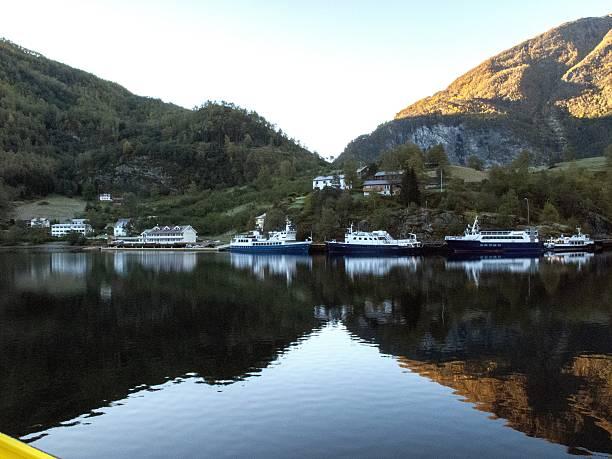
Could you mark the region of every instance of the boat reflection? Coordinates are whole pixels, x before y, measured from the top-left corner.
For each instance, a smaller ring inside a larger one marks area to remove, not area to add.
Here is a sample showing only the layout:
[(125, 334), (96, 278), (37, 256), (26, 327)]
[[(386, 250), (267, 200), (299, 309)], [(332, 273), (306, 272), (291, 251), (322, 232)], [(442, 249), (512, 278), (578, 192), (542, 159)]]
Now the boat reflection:
[(197, 254), (188, 252), (176, 252), (170, 251), (166, 252), (160, 251), (132, 251), (128, 252), (114, 252), (113, 264), (115, 272), (120, 275), (125, 276), (137, 265), (147, 270), (158, 273), (169, 272), (191, 272), (196, 268), (197, 262)]
[(401, 257), (364, 257), (347, 256), (343, 257), (335, 257), (330, 259), (333, 266), (337, 266), (341, 262), (344, 266), (344, 272), (353, 279), (358, 276), (370, 275), (377, 277), (383, 277), (387, 275), (394, 269), (401, 269), (408, 270), (412, 272), (416, 271), (421, 261), (420, 257), (409, 256)]
[(549, 263), (559, 264), (566, 265), (576, 265), (579, 270), (584, 266), (590, 263), (594, 256), (594, 253), (590, 252), (549, 252), (544, 255), (545, 260)]
[(540, 259), (535, 257), (515, 258), (508, 258), (500, 256), (473, 257), (469, 258), (453, 257), (449, 257), (445, 263), (446, 270), (464, 270), (470, 280), (478, 285), (482, 275), (486, 273), (511, 273), (515, 274), (530, 273), (534, 273), (538, 271), (539, 263)]
[(231, 264), (233, 268), (251, 271), (257, 279), (263, 280), (270, 276), (284, 276), (288, 285), (297, 276), (298, 267), (308, 268), (309, 272), (312, 268), (312, 257), (305, 255), (265, 255), (232, 252), (230, 255)]

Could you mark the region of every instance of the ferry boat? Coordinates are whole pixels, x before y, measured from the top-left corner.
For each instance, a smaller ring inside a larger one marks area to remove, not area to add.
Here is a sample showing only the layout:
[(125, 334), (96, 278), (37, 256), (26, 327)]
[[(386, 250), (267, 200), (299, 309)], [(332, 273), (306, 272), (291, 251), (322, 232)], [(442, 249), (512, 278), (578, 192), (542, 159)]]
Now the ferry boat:
[(539, 240), (538, 233), (535, 228), (530, 228), (526, 231), (520, 230), (493, 230), (481, 231), (478, 221), (478, 217), (476, 217), (473, 224), (468, 226), (462, 236), (446, 236), (445, 239), (449, 249), (456, 253), (492, 253), (515, 254), (539, 254), (544, 251), (543, 244)]
[(422, 245), (417, 239), (416, 235), (411, 233), (408, 239), (395, 239), (386, 231), (379, 230), (370, 232), (358, 231), (353, 231), (353, 224), (346, 230), (344, 242), (336, 241), (326, 241), (326, 248), (329, 254), (376, 255), (400, 255), (413, 254), (419, 251)]
[(264, 254), (268, 253), (279, 254), (308, 254), (312, 240), (300, 241), (296, 241), (296, 230), (289, 219), (287, 219), (285, 229), (280, 231), (273, 231), (268, 233), (268, 237), (266, 237), (258, 230), (249, 231), (249, 233), (236, 235), (230, 243), (229, 248), (230, 252), (241, 253), (251, 253)]
[(581, 228), (577, 227), (577, 234), (569, 236), (564, 236), (563, 234), (557, 238), (550, 238), (545, 242), (544, 247), (548, 250), (561, 252), (576, 251), (582, 251), (594, 250), (595, 246), (595, 242), (587, 235), (581, 233)]

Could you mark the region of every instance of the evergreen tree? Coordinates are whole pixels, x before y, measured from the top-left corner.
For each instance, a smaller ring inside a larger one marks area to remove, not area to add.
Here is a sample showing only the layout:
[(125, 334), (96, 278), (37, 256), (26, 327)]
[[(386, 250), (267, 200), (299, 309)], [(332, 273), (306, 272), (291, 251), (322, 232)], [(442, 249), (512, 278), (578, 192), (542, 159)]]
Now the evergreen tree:
[(402, 179), (400, 197), (400, 202), (406, 206), (412, 203), (420, 206), (420, 191), (417, 176), (413, 168), (409, 168), (403, 175)]
[(559, 222), (560, 218), (559, 212), (553, 204), (549, 201), (547, 201), (544, 206), (540, 218), (541, 221), (547, 223), (555, 223)]

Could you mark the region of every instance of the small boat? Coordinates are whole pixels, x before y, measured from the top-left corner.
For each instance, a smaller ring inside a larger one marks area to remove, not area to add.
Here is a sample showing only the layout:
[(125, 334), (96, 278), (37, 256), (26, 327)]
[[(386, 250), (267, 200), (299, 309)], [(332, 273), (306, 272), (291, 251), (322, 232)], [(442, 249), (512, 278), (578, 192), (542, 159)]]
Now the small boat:
[(230, 252), (241, 253), (251, 253), (264, 254), (268, 253), (279, 254), (308, 254), (312, 240), (300, 241), (296, 241), (296, 230), (289, 219), (287, 219), (285, 229), (280, 231), (271, 231), (266, 238), (259, 230), (250, 231), (249, 233), (236, 235), (230, 243), (229, 248)]
[(524, 255), (535, 254), (541, 254), (544, 250), (543, 243), (539, 241), (538, 232), (534, 227), (527, 230), (491, 230), (481, 231), (478, 221), (478, 217), (476, 217), (472, 225), (468, 225), (463, 236), (446, 236), (445, 241), (449, 249), (455, 253), (487, 253), (520, 254)]
[(353, 224), (346, 230), (344, 242), (336, 241), (326, 241), (326, 248), (329, 254), (366, 255), (402, 255), (413, 254), (419, 251), (422, 245), (417, 239), (416, 235), (411, 233), (408, 239), (395, 239), (386, 231), (379, 230), (370, 232), (358, 231), (353, 231)]
[(563, 234), (557, 238), (550, 238), (545, 242), (544, 246), (547, 250), (560, 252), (577, 251), (587, 251), (595, 249), (595, 243), (588, 235), (581, 233), (581, 228), (577, 227), (577, 234), (569, 236), (564, 236)]

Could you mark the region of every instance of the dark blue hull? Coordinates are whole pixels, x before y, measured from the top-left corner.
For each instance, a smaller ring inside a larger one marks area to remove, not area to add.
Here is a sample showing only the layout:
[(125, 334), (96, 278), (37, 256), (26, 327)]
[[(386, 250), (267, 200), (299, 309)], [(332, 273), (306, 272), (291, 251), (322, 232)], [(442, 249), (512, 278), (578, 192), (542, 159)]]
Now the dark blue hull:
[(326, 242), (326, 248), (328, 253), (332, 255), (357, 255), (380, 256), (390, 256), (411, 255), (420, 253), (420, 248), (403, 247), (389, 245), (391, 246), (378, 245), (380, 246), (370, 245), (349, 244), (338, 242)]
[(310, 246), (310, 242), (298, 242), (282, 245), (272, 245), (240, 246), (230, 246), (229, 251), (235, 253), (265, 254), (296, 254), (305, 255), (309, 253)]
[(505, 242), (501, 243), (497, 242), (485, 243), (478, 241), (448, 240), (447, 241), (448, 248), (455, 253), (472, 253), (477, 254), (482, 253), (525, 254), (523, 255), (534, 254), (540, 254), (544, 252), (544, 247), (542, 242), (527, 242), (523, 243), (511, 242)]

